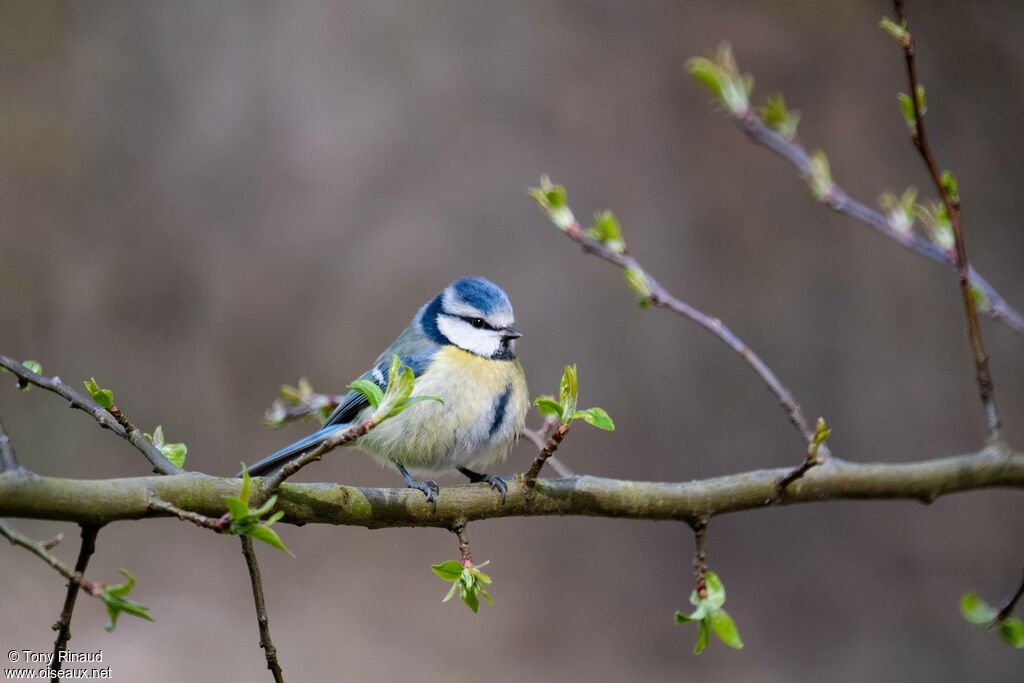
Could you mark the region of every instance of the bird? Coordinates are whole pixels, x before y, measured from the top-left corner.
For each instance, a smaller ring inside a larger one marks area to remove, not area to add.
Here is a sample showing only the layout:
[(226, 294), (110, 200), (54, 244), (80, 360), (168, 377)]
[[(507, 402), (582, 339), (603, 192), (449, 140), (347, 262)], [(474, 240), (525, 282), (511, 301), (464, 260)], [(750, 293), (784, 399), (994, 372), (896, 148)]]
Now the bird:
[[(457, 470), (473, 483), (486, 482), (505, 499), (508, 484), (499, 476), (477, 471), (505, 458), (523, 431), (530, 400), (523, 370), (517, 357), (516, 342), (522, 335), (514, 326), (514, 312), (507, 294), (497, 285), (483, 277), (463, 277), (450, 284), (420, 308), (411, 321), (361, 378), (375, 382), (382, 389), (386, 389), (389, 365), (394, 354), (415, 373), (413, 396), (436, 396), (442, 401), (419, 401), (351, 443), (384, 465), (396, 468), (407, 487), (421, 491), (436, 509), (437, 481), (415, 478)], [(362, 422), (372, 414), (373, 408), (362, 394), (351, 390), (339, 403), (320, 430), (260, 460), (245, 470), (252, 476), (264, 476), (321, 444), (327, 438)]]

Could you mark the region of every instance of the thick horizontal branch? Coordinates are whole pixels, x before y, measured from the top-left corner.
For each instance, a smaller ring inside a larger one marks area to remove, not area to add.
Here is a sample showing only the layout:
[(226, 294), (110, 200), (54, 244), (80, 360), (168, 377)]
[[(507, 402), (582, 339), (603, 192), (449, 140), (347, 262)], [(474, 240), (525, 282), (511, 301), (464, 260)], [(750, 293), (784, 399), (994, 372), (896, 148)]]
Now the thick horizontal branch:
[[(587, 476), (538, 480), (532, 489), (519, 478), (511, 482), (505, 503), (486, 484), (441, 488), (435, 512), (418, 491), (402, 489), (358, 488), (326, 483), (281, 485), (277, 509), (285, 512), (284, 522), (295, 524), (319, 523), (368, 527), (447, 527), (473, 520), (519, 516), (577, 515), (694, 522), (716, 515), (773, 506), (847, 499), (911, 499), (927, 502), (953, 492), (995, 487), (1024, 489), (1024, 455), (993, 444), (977, 453), (911, 463), (887, 464), (858, 464), (832, 459), (814, 468), (780, 494), (778, 483), (791, 471), (787, 468), (767, 469), (684, 483), (639, 482)], [(215, 518), (224, 513), (223, 497), (239, 494), (240, 480), (189, 473), (169, 476), (98, 480), (77, 480), (42, 477), (19, 471), (0, 473), (0, 516), (70, 521), (92, 525), (169, 515), (150, 504), (154, 496), (184, 509)]]

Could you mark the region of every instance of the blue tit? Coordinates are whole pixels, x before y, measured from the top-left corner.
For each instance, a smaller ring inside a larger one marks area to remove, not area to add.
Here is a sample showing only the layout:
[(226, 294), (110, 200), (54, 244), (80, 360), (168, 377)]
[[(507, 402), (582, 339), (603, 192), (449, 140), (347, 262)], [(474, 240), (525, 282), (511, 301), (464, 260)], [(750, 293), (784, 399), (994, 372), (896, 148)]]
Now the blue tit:
[[(351, 443), (383, 464), (396, 467), (408, 487), (422, 491), (433, 505), (439, 486), (432, 480), (420, 481), (413, 477), (458, 470), (473, 482), (487, 482), (504, 497), (508, 487), (499, 477), (477, 471), (505, 458), (523, 430), (529, 401), (525, 376), (516, 355), (516, 340), (522, 335), (515, 329), (512, 305), (502, 289), (483, 277), (465, 277), (451, 284), (421, 307), (408, 326), (362, 377), (386, 390), (388, 366), (394, 353), (412, 369), (416, 378), (413, 395), (438, 396), (444, 402), (419, 401)], [(322, 443), (326, 438), (368, 418), (373, 410), (363, 395), (350, 390), (319, 431), (280, 450), (248, 468), (250, 475), (263, 476)]]

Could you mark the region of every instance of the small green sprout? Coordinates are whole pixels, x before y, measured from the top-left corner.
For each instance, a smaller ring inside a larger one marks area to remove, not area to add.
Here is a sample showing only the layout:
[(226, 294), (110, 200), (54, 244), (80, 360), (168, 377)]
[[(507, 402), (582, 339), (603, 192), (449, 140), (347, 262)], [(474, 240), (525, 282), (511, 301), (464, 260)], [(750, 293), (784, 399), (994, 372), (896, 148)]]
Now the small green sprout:
[[(24, 360), (21, 363), (24, 368), (36, 374), (41, 374), (42, 370), (41, 364), (37, 361), (33, 360)], [(23, 379), (17, 378), (16, 385), (19, 391), (27, 391), (30, 387), (30, 383)], [(6, 367), (0, 367), (0, 372), (7, 372)]]
[(879, 199), (879, 204), (885, 213), (889, 224), (896, 232), (906, 235), (911, 232), (916, 218), (917, 198), (917, 189), (911, 186), (899, 197), (890, 192), (883, 193)]
[(807, 178), (811, 191), (813, 197), (819, 201), (828, 201), (832, 195), (833, 185), (833, 181), (831, 176), (829, 160), (823, 150), (816, 150), (810, 154), (810, 167)]
[(753, 78), (748, 74), (740, 73), (729, 42), (721, 42), (713, 58), (695, 57), (686, 62), (686, 70), (714, 96), (718, 103), (724, 107), (734, 117), (745, 117), (750, 111), (749, 98), (753, 88)]
[(348, 388), (362, 394), (375, 410), (371, 418), (377, 423), (399, 414), (412, 405), (425, 401), (435, 401), (443, 405), (443, 400), (435, 396), (411, 396), (415, 380), (413, 370), (402, 363), (399, 355), (393, 355), (389, 366), (387, 388), (383, 391), (375, 382), (360, 378), (351, 383)]
[(603, 245), (615, 254), (623, 254), (626, 250), (626, 245), (623, 239), (619, 222), (611, 211), (594, 212), (594, 225), (585, 230), (585, 234)]
[(546, 417), (554, 417), (562, 424), (569, 425), (574, 419), (580, 419), (597, 428), (608, 431), (614, 431), (615, 427), (613, 421), (604, 409), (595, 407), (577, 411), (578, 385), (578, 378), (576, 365), (566, 365), (563, 372), (558, 399), (548, 395), (541, 396), (535, 399), (534, 404), (540, 413)]
[(154, 444), (160, 451), (163, 456), (179, 468), (183, 468), (187, 453), (187, 446), (183, 443), (167, 443), (164, 437), (161, 425), (158, 425), (152, 434), (144, 433), (145, 438)]
[(691, 593), (690, 602), (695, 608), (693, 612), (687, 615), (678, 610), (675, 615), (676, 624), (695, 622), (699, 622), (698, 640), (694, 649), (694, 654), (700, 654), (707, 646), (712, 632), (725, 644), (735, 649), (742, 649), (743, 643), (733, 619), (722, 607), (725, 601), (725, 588), (715, 572), (708, 571), (705, 575), (705, 583), (703, 595), (696, 589)]
[(110, 410), (113, 405), (113, 391), (100, 388), (94, 377), (85, 381), (84, 384), (90, 396), (95, 402), (106, 410)]
[[(908, 128), (916, 136), (917, 126), (914, 110), (914, 104), (909, 95), (900, 91), (897, 96), (902, 115)], [(927, 105), (924, 85), (918, 84), (916, 89), (918, 109), (922, 117), (927, 113)]]
[(947, 252), (951, 252), (955, 247), (955, 238), (950, 219), (945, 206), (942, 202), (935, 202), (928, 205), (918, 205), (916, 211), (917, 216), (924, 226), (931, 241), (938, 247)]
[(577, 223), (573, 214), (567, 203), (567, 195), (564, 185), (553, 185), (548, 175), (543, 175), (540, 180), (540, 188), (528, 188), (528, 193), (556, 226), (563, 231), (567, 231)]
[(801, 115), (799, 111), (788, 109), (781, 94), (769, 95), (764, 105), (759, 108), (758, 113), (763, 123), (780, 134), (789, 141), (794, 141)]
[(1001, 639), (1007, 644), (1017, 649), (1024, 649), (1024, 621), (1015, 616), (1007, 616), (1002, 619), (999, 618), (999, 611), (988, 604), (974, 592), (969, 592), (962, 597), (960, 603), (960, 609), (964, 619), (973, 624), (984, 626), (988, 631), (997, 630)]
[(624, 276), (627, 284), (639, 297), (638, 302), (641, 308), (647, 308), (652, 305), (652, 289), (646, 273), (641, 268), (631, 266), (624, 269)]
[(957, 180), (954, 174), (948, 170), (944, 170), (941, 175), (941, 183), (944, 193), (949, 199), (951, 203), (955, 204), (959, 203), (960, 199)]
[(119, 617), (122, 612), (150, 621), (154, 621), (148, 613), (149, 607), (125, 598), (136, 584), (136, 578), (127, 570), (122, 568), (118, 570), (126, 579), (123, 583), (111, 586), (103, 585), (97, 596), (104, 602), (111, 622), (105, 627), (108, 632), (114, 632)]
[(268, 426), (275, 429), (282, 427), (289, 422), (289, 408), (301, 408), (300, 414), (304, 418), (316, 417), (322, 426), (334, 410), (335, 405), (331, 396), (315, 392), (311, 384), (307, 378), (301, 377), (297, 386), (281, 385), (279, 392), (279, 398), (275, 399), (271, 406), (264, 415), (264, 423)]
[(442, 602), (448, 602), (458, 591), (461, 598), (473, 613), (477, 613), (479, 608), (479, 597), (483, 597), (492, 607), (494, 603), (484, 587), (492, 583), (491, 578), (479, 570), (490, 562), (488, 561), (475, 566), (469, 559), (462, 561), (450, 560), (443, 563), (430, 566), (432, 570), (442, 580), (453, 584)]
[(284, 544), (278, 534), (270, 527), (284, 516), (284, 511), (273, 512), (266, 520), (260, 521), (262, 517), (271, 511), (277, 501), (277, 494), (270, 496), (264, 504), (256, 509), (250, 509), (249, 502), (252, 492), (251, 479), (243, 464), (243, 479), (239, 497), (225, 497), (224, 501), (228, 509), (228, 515), (230, 522), (227, 532), (234, 535), (247, 536), (261, 541), (294, 557)]
[(907, 28), (906, 20), (899, 21), (899, 23), (884, 15), (880, 22), (879, 27), (900, 43), (905, 48), (910, 46), (911, 36)]

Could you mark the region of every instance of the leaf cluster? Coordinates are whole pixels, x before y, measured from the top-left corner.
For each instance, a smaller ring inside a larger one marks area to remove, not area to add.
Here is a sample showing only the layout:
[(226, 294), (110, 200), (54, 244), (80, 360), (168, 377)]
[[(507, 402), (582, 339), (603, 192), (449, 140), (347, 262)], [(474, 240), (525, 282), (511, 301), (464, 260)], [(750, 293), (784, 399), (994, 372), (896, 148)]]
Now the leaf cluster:
[(443, 563), (430, 566), (432, 571), (445, 582), (452, 582), (452, 586), (442, 602), (448, 602), (458, 592), (462, 600), (472, 612), (477, 613), (479, 606), (479, 599), (481, 596), (493, 607), (493, 601), (486, 591), (485, 586), (492, 583), (491, 578), (479, 570), (490, 562), (488, 561), (476, 566), (471, 564), (465, 565), (457, 560), (450, 560)]
[(117, 622), (121, 613), (126, 613), (148, 621), (154, 621), (148, 613), (149, 607), (128, 599), (127, 596), (136, 584), (136, 578), (127, 570), (121, 567), (118, 571), (125, 577), (125, 582), (113, 586), (105, 585), (100, 589), (98, 596), (105, 604), (111, 622), (105, 627), (108, 632), (112, 632), (116, 627)]
[(546, 417), (554, 417), (562, 424), (569, 425), (573, 420), (580, 419), (597, 428), (608, 431), (614, 431), (615, 427), (613, 421), (604, 409), (598, 407), (594, 407), (581, 410), (577, 410), (578, 388), (578, 378), (576, 365), (565, 365), (560, 385), (559, 396), (557, 400), (552, 396), (544, 395), (536, 398), (534, 404), (540, 413)]
[(1000, 638), (1007, 644), (1017, 649), (1024, 649), (1024, 622), (1020, 617), (1010, 616), (1000, 620), (998, 610), (991, 606), (974, 592), (970, 592), (961, 597), (960, 608), (963, 617), (970, 623), (983, 626), (988, 630), (997, 630)]
[(277, 501), (277, 494), (270, 496), (264, 504), (254, 509), (250, 508), (249, 503), (252, 492), (251, 479), (243, 464), (243, 479), (239, 497), (224, 497), (228, 512), (230, 523), (227, 532), (233, 535), (246, 536), (259, 540), (290, 555), (295, 556), (286, 547), (276, 532), (270, 527), (284, 516), (283, 510), (275, 512), (263, 521), (262, 517), (272, 510)]
[(722, 607), (725, 601), (725, 591), (724, 586), (716, 573), (709, 571), (705, 573), (705, 594), (703, 598), (695, 588), (690, 597), (690, 602), (695, 608), (693, 612), (687, 615), (677, 610), (675, 617), (676, 623), (699, 622), (698, 639), (694, 649), (694, 654), (700, 654), (707, 646), (712, 632), (725, 644), (736, 649), (742, 649), (743, 644), (733, 619)]
[(443, 400), (435, 396), (412, 396), (415, 380), (413, 370), (402, 362), (398, 355), (393, 355), (389, 366), (387, 388), (383, 389), (375, 382), (365, 379), (358, 379), (351, 383), (348, 388), (364, 396), (375, 411), (371, 418), (376, 423), (397, 415), (412, 405), (425, 401), (435, 401), (443, 405)]

